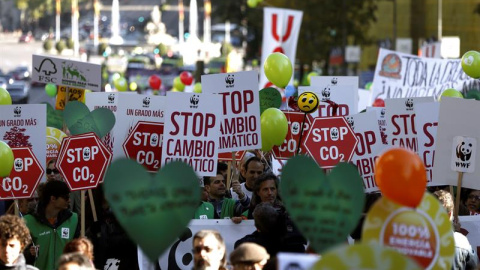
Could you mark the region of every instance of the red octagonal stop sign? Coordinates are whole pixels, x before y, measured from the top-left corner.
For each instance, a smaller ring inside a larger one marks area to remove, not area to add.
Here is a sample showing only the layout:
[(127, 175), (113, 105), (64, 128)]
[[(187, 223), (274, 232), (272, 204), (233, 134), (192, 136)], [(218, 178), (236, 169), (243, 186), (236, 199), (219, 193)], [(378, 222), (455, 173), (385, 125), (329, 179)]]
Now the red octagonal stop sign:
[(161, 165), (162, 143), (163, 139), (164, 123), (143, 121), (139, 121), (123, 144), (124, 151), (127, 157), (135, 160), (146, 168), (150, 172), (154, 172), (158, 171)]
[(11, 148), (14, 156), (14, 166), (9, 176), (2, 179), (0, 194), (0, 199), (11, 199), (30, 198), (35, 190), (43, 175), (44, 171), (31, 149), (27, 147), (20, 148)]
[[(311, 126), (312, 120), (312, 115), (299, 112), (295, 112), (283, 111), (287, 119), (288, 123), (288, 129), (286, 137), (282, 145), (273, 147), (273, 153), (276, 159), (285, 160), (296, 155), (297, 148), (298, 142), (300, 138), (301, 127), (305, 117), (305, 121), (303, 131), (303, 139), (308, 132)], [(301, 146), (299, 153), (305, 153), (306, 151)]]
[(106, 147), (102, 145), (101, 140), (95, 135), (92, 133), (88, 135), (83, 135), (73, 136), (63, 140), (61, 149), (57, 163), (57, 167), (72, 191), (95, 188), (102, 179), (111, 159), (111, 152), (105, 151)]
[(357, 138), (344, 117), (330, 117), (326, 118), (316, 118), (313, 123), (305, 139), (304, 145), (309, 153), (322, 168), (332, 168), (338, 163), (342, 161), (346, 162), (350, 161), (356, 148), (358, 142)]

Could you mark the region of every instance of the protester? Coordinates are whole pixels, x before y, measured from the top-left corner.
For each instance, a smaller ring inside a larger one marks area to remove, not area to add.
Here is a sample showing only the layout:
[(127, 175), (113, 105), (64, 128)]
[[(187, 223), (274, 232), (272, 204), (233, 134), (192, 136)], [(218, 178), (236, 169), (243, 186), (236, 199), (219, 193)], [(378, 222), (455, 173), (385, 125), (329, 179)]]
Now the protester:
[(46, 171), (46, 175), (47, 181), (58, 180), (62, 180), (62, 177), (59, 171), (56, 167), (56, 159), (50, 159), (48, 163), (47, 164)]
[[(454, 262), (451, 269), (476, 269), (478, 261), (477, 255), (474, 250), (471, 246), (467, 238), (462, 234), (458, 232), (454, 232), (455, 248), (455, 253)], [(449, 216), (451, 221), (453, 222), (454, 203), (452, 197), (450, 193), (444, 190), (439, 190), (433, 193), (438, 199), (442, 204)]]
[(92, 243), (88, 238), (84, 237), (82, 237), (74, 239), (66, 244), (63, 250), (64, 254), (77, 252), (87, 256), (91, 261), (93, 265), (94, 255), (94, 248)]
[(59, 257), (58, 270), (95, 270), (94, 266), (90, 260), (87, 256), (83, 254), (78, 252), (73, 253), (62, 254), (60, 258)]
[(54, 269), (57, 261), (61, 254), (67, 242), (71, 241), (79, 232), (78, 219), (77, 214), (73, 213), (69, 210), (70, 191), (66, 183), (62, 181), (48, 181), (45, 185), (41, 193), (39, 203), (36, 212), (30, 215), (24, 217), (32, 238), (36, 246), (30, 247), (30, 255), (35, 257), (35, 266), (43, 270), (49, 270)]
[(253, 219), (253, 211), (257, 205), (263, 202), (271, 203), (277, 210), (284, 209), (283, 203), (278, 192), (279, 188), (279, 181), (277, 177), (272, 173), (267, 173), (260, 176), (255, 182), (249, 209), (246, 213), (242, 214), (249, 219)]
[(15, 203), (15, 202), (11, 204), (7, 211), (7, 214), (10, 214), (15, 215), (15, 209), (18, 207), (19, 214), (22, 216), (33, 213), (35, 210), (38, 201), (38, 197), (35, 192), (34, 196), (31, 197), (33, 198), (26, 198), (18, 199), (18, 204)]
[(233, 189), (240, 199), (236, 200), (229, 198), (225, 198), (226, 190), (226, 185), (225, 180), (222, 174), (218, 173), (215, 177), (204, 177), (204, 184), (207, 191), (209, 195), (209, 201), (214, 207), (214, 218), (217, 219), (231, 218), (233, 222), (240, 223), (242, 219), (240, 216), (249, 207), (250, 200), (242, 191), (238, 182), (234, 186), (233, 184)]
[(233, 267), (233, 270), (259, 270), (263, 269), (270, 257), (265, 248), (257, 244), (253, 243), (243, 243), (236, 248), (230, 255), (230, 262)]
[(470, 215), (479, 215), (480, 213), (480, 190), (469, 189), (471, 190), (467, 190), (465, 202), (465, 206), (468, 208), (469, 214)]
[(210, 230), (200, 230), (195, 234), (193, 238), (194, 270), (226, 270), (226, 247), (224, 241), (222, 237), (218, 231)]
[(22, 253), (24, 249), (30, 242), (30, 238), (29, 231), (23, 219), (16, 216), (7, 214), (7, 215), (0, 216), (0, 270), (8, 269), (17, 270), (24, 270), (22, 269), (33, 270), (39, 270), (32, 266), (26, 264), (25, 258)]
[[(242, 192), (249, 198), (252, 199), (252, 194), (254, 187), (255, 181), (260, 175), (264, 173), (265, 166), (258, 157), (254, 156), (247, 160), (241, 168), (240, 172), (241, 176), (245, 179), (245, 182), (240, 184)], [(237, 200), (239, 199), (238, 194), (234, 193), (233, 187), (233, 183), (238, 182), (235, 178), (232, 182), (232, 189), (231, 187), (232, 198)]]

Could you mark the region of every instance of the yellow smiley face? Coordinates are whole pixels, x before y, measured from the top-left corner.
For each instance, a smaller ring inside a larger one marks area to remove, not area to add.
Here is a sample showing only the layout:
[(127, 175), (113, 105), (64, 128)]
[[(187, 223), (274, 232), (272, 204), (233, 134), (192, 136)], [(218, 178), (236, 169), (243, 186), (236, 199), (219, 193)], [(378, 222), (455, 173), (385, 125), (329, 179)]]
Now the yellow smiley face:
[(316, 94), (312, 92), (305, 92), (301, 94), (300, 94), (297, 101), (298, 108), (302, 111), (306, 113), (312, 113), (316, 111), (318, 107), (319, 103), (319, 102), (318, 98)]

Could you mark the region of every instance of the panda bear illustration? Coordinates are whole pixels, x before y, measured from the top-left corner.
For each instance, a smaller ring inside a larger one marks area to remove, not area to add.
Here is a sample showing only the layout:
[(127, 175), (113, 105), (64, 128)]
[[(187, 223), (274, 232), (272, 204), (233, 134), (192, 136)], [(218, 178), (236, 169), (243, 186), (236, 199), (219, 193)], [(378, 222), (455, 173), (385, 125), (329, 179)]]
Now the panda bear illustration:
[(469, 161), (472, 153), (472, 147), (473, 147), (472, 143), (465, 144), (467, 143), (463, 142), (457, 146), (456, 153), (457, 158), (458, 158), (463, 161)]

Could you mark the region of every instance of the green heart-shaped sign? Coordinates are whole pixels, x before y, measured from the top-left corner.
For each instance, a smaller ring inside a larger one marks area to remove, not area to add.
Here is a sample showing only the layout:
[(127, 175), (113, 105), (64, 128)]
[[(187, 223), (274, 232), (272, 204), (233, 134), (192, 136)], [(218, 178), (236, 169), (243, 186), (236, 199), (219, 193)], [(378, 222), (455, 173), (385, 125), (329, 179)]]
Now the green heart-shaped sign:
[(340, 163), (326, 176), (314, 160), (307, 156), (299, 155), (289, 160), (282, 170), (282, 178), (280, 189), (288, 211), (301, 232), (308, 238), (315, 251), (320, 253), (335, 245), (346, 241), (348, 236), (356, 226), (361, 216), (364, 207), (365, 197), (362, 179), (356, 167), (347, 163)]
[(113, 127), (115, 123), (115, 117), (112, 111), (108, 109), (104, 108), (97, 108), (91, 112), (86, 105), (81, 102), (77, 101), (71, 101), (65, 106), (64, 115), (65, 122), (69, 130), (72, 135), (76, 135), (90, 132), (94, 132), (98, 136), (101, 138), (105, 136)]
[(282, 102), (282, 98), (280, 92), (276, 89), (272, 87), (268, 87), (270, 88), (265, 88), (261, 90), (260, 90), (259, 94), (260, 106), (260, 113), (263, 113), (263, 111), (269, 108), (280, 108)]
[(129, 235), (141, 248), (151, 261), (155, 261), (184, 231), (200, 202), (200, 197), (198, 177), (192, 168), (183, 162), (174, 162), (166, 164), (157, 174), (151, 175), (140, 165), (131, 159), (119, 159), (114, 162), (108, 170), (104, 181), (105, 195), (110, 204), (115, 215), (120, 223)]
[(47, 107), (47, 126), (49, 127), (53, 127), (62, 130), (63, 128), (63, 111), (59, 110), (55, 110), (51, 104), (47, 103), (45, 103)]

